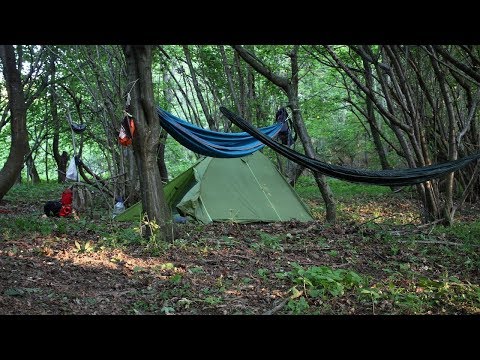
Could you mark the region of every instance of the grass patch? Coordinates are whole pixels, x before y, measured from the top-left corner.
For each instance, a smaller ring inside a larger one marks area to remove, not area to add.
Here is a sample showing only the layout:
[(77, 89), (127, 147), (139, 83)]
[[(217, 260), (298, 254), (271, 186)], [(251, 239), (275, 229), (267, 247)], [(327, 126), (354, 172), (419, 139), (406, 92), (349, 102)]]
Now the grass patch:
[[(339, 199), (347, 199), (359, 196), (365, 196), (374, 197), (392, 193), (389, 187), (373, 185), (367, 185), (352, 183), (331, 178), (328, 178), (328, 183), (335, 197)], [(300, 196), (306, 200), (321, 197), (317, 185), (313, 176), (300, 176), (295, 186), (295, 189)]]
[(62, 192), (68, 187), (68, 184), (61, 184), (54, 182), (42, 182), (38, 184), (17, 184), (12, 187), (4, 197), (5, 200), (10, 201), (14, 201), (18, 203), (43, 203), (49, 200), (60, 200)]

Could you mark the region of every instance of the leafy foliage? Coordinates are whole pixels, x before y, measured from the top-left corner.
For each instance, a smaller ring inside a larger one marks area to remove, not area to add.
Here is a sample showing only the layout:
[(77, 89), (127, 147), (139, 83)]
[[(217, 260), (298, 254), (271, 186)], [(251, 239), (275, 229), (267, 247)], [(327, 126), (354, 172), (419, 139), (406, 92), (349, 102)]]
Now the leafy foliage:
[(326, 266), (313, 266), (306, 269), (296, 263), (292, 263), (291, 265), (293, 269), (285, 274), (295, 283), (303, 287), (309, 296), (322, 298), (335, 297), (344, 295), (345, 291), (350, 289), (364, 286), (367, 281), (354, 271), (341, 269), (333, 269)]

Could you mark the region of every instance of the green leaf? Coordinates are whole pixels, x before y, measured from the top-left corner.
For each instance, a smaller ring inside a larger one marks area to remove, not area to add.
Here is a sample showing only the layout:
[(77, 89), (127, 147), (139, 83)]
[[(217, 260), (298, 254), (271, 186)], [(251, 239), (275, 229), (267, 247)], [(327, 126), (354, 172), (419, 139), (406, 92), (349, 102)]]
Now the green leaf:
[(169, 281), (175, 284), (179, 284), (182, 278), (182, 275), (178, 274), (176, 274), (172, 276), (169, 279)]
[(315, 298), (319, 297), (323, 297), (325, 293), (324, 289), (312, 289), (308, 291), (308, 293), (311, 297)]
[(22, 289), (18, 288), (9, 288), (4, 291), (4, 295), (11, 296), (23, 296), (25, 292)]
[(288, 278), (289, 274), (286, 272), (279, 272), (275, 273), (275, 276), (280, 279), (284, 279)]
[(378, 292), (378, 291), (371, 288), (369, 289), (363, 289), (359, 292), (362, 294), (369, 295), (375, 299), (381, 298), (379, 297), (381, 296)]
[(461, 283), (461, 282), (458, 278), (454, 276), (450, 276), (449, 279), (451, 282), (456, 283)]
[(173, 307), (165, 306), (163, 307), (162, 307), (160, 311), (166, 314), (171, 314), (175, 312), (175, 309)]

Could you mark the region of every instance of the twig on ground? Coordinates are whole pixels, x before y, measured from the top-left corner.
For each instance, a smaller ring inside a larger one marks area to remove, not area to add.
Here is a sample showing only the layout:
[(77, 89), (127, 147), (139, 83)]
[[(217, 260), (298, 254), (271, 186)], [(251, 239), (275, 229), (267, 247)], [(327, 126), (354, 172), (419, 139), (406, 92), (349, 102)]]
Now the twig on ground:
[(435, 225), (443, 221), (443, 219), (439, 219), (425, 224), (418, 225), (415, 227), (419, 228), (423, 228), (428, 227), (432, 225)]
[(249, 261), (253, 259), (251, 258), (246, 256), (235, 254), (233, 254), (229, 256), (229, 258), (233, 258), (231, 257), (238, 258), (244, 260), (245, 260)]
[(348, 262), (346, 263), (339, 264), (337, 265), (338, 264), (334, 264), (330, 267), (335, 268), (342, 268), (347, 266), (351, 264)]
[(420, 240), (417, 241), (413, 240), (397, 240), (397, 242), (408, 243), (410, 242), (428, 244), (435, 244), (450, 245), (459, 246), (463, 244), (459, 243), (458, 243), (446, 241), (442, 241), (432, 240), (428, 241)]
[(263, 313), (262, 315), (272, 315), (280, 310), (286, 305), (290, 298), (286, 298), (273, 308)]
[(378, 253), (374, 250), (371, 251), (375, 254), (375, 255), (381, 259), (386, 262), (389, 260), (382, 255)]
[[(370, 219), (367, 221), (361, 223), (357, 225), (357, 228), (359, 228), (367, 224), (372, 222), (377, 219), (382, 217), (383, 216), (379, 216), (375, 217), (371, 219)], [(375, 224), (378, 225), (380, 224)]]

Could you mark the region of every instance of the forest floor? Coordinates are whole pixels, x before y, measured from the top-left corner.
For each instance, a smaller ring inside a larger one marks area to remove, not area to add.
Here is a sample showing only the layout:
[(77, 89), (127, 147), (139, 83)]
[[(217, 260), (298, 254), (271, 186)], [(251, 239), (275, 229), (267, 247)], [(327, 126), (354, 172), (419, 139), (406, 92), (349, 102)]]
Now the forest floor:
[(132, 224), (85, 217), (78, 219), (42, 218), (43, 200), (34, 202), (7, 196), (0, 204), (0, 314), (56, 314), (106, 314), (110, 315), (161, 314), (213, 314), (217, 315), (248, 314), (260, 315), (265, 314), (480, 314), (480, 235), (479, 208), (470, 206), (457, 215), (457, 225), (447, 228), (433, 224), (423, 226), (415, 219), (418, 203), (402, 194), (387, 194), (372, 197), (366, 196), (351, 197), (338, 201), (339, 219), (336, 224), (327, 224), (322, 218), (320, 199), (307, 199), (318, 220), (306, 223), (294, 222), (259, 224), (215, 223), (210, 225), (177, 224), (176, 239), (172, 244), (142, 240)]

